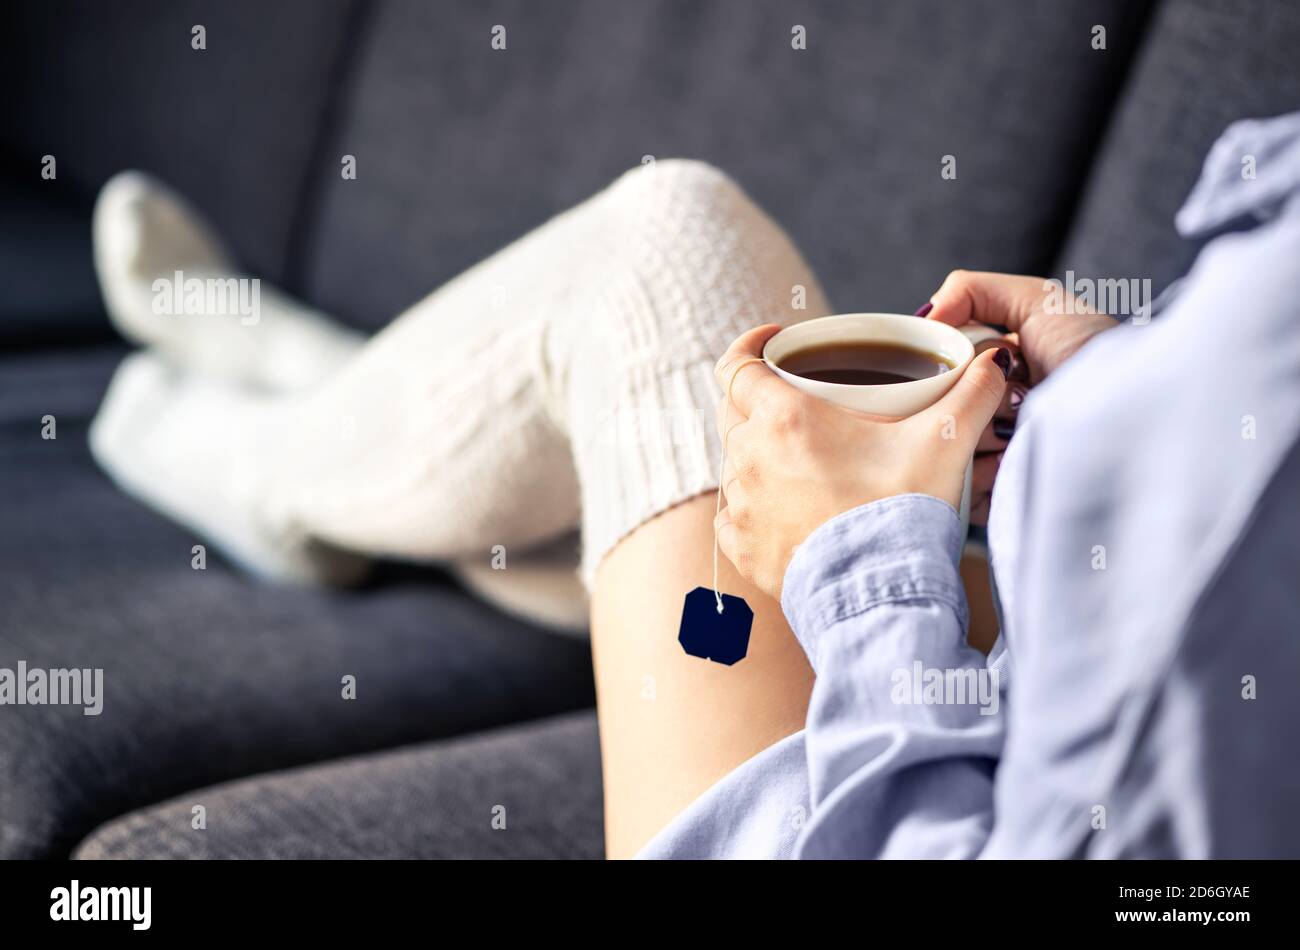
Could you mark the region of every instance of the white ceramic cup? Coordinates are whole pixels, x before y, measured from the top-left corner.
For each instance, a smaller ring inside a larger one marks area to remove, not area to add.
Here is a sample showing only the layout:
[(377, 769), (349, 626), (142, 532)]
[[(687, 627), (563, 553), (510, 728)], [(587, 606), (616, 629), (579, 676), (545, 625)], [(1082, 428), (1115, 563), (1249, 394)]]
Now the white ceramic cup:
[[(1001, 339), (1001, 334), (989, 327), (971, 323), (959, 329), (939, 322), (913, 316), (884, 313), (856, 313), (817, 318), (786, 327), (767, 341), (762, 354), (766, 365), (783, 380), (809, 394), (852, 409), (883, 416), (899, 418), (909, 416), (932, 406), (950, 389), (974, 357), (977, 345), (989, 339)], [(953, 367), (948, 371), (926, 378), (891, 384), (861, 385), (823, 382), (802, 377), (780, 369), (779, 362), (793, 352), (817, 345), (864, 342), (899, 344), (937, 355)], [(959, 513), (963, 535), (968, 527), (972, 469), (968, 464)]]

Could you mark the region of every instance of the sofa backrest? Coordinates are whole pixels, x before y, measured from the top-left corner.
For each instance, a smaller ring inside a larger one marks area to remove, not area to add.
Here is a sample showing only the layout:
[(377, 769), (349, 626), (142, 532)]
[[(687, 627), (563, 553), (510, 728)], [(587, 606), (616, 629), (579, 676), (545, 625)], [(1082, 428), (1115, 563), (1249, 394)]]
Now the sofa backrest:
[[(1300, 9), (1282, 0), (1228, 7), (1210, 0), (1111, 0), (1065, 5), (1037, 0), (706, 0), (627, 5), (594, 0), (373, 0), (228, 0), (143, 0), (116, 7), (90, 0), (18, 0), (0, 37), (0, 82), (8, 94), (0, 144), (6, 231), (33, 261), (64, 254), (75, 277), (54, 288), (47, 269), (17, 263), (5, 280), (26, 274), (40, 320), (91, 293), (85, 217), (93, 191), (118, 169), (145, 168), (172, 183), (211, 217), (247, 267), (355, 324), (376, 328), (447, 279), (650, 156), (704, 158), (727, 170), (793, 234), (840, 308), (913, 309), (953, 267), (1153, 277), (1159, 287), (1186, 267), (1195, 249), (1174, 237), (1171, 222), (1210, 142), (1232, 118), (1300, 109)], [(59, 182), (39, 182), (39, 161), (47, 153), (58, 157)], [(11, 284), (1, 323), (25, 296)], [(206, 27), (206, 50), (191, 48), (195, 24)], [(493, 27), (505, 26), (505, 49), (493, 49)], [(344, 156), (355, 158), (356, 179), (340, 174)], [(807, 49), (793, 48), (799, 26)]]
[[(276, 280), (286, 277), (290, 248), (295, 245), (305, 172), (316, 156), (328, 106), (333, 101), (336, 70), (357, 6), (353, 0), (222, 0), (134, 0), (123, 5), (92, 0), (16, 0), (5, 4), (0, 40), (0, 86), (4, 91), (4, 120), (0, 125), (0, 208), (10, 257), (38, 262), (64, 254), (65, 285), (53, 285), (27, 264), (15, 266), (6, 301), (0, 302), (0, 340), (16, 321), (51, 320), (75, 336), (78, 319), (105, 326), (95, 298), (83, 302), (82, 290), (94, 290), (89, 257), (89, 208), (95, 192), (112, 173), (131, 168), (148, 170), (172, 184), (207, 214), (249, 268)], [(42, 156), (55, 156), (56, 179), (41, 179)], [(194, 26), (204, 27), (206, 49), (193, 48)], [(66, 312), (89, 304), (90, 313)]]
[(1213, 0), (1164, 0), (1148, 28), (1116, 112), (1103, 139), (1068, 240), (1054, 270), (1059, 273), (1072, 268), (1080, 278), (1151, 278), (1156, 293), (1188, 269), (1199, 245), (1177, 238), (1172, 219), (1196, 180), (1209, 147), (1229, 123), (1237, 119), (1269, 116), (1300, 110), (1300, 4), (1283, 1), (1231, 5)]
[[(957, 265), (1043, 272), (1051, 265), (1146, 21), (1147, 4), (1121, 0), (1066, 5), (1028, 0), (884, 0), (868, 3), (759, 0), (670, 0), (642, 5), (583, 0), (542, 4), (513, 0), (382, 0), (361, 33), (335, 128), (321, 154), (313, 197), (317, 224), (303, 253), (302, 286), (324, 309), (376, 327), (450, 277), (595, 190), (647, 156), (705, 158), (729, 172), (791, 232), (840, 308), (915, 309)], [(346, 181), (339, 171), (342, 155), (355, 155), (357, 178)], [(1093, 48), (1095, 24), (1106, 25), (1106, 49)], [(505, 26), (505, 50), (491, 46), (496, 25)], [(942, 177), (944, 156), (955, 159), (956, 179)], [(792, 48), (798, 26), (805, 29), (807, 50)]]

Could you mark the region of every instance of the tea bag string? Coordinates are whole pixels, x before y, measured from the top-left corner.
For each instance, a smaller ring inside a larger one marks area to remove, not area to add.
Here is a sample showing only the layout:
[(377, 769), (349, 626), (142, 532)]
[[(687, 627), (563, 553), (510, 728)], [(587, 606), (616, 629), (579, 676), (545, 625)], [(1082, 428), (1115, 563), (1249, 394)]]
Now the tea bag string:
[(727, 447), (731, 429), (727, 424), (732, 403), (731, 396), (735, 380), (741, 370), (747, 365), (765, 362), (762, 358), (755, 357), (744, 360), (734, 370), (729, 380), (724, 398), (723, 417), (723, 429), (719, 470), (719, 484), (716, 497), (713, 548), (713, 586), (718, 614), (724, 613), (724, 607), (719, 588), (719, 551), (717, 519), (722, 507), (723, 487), (723, 476), (727, 454)]

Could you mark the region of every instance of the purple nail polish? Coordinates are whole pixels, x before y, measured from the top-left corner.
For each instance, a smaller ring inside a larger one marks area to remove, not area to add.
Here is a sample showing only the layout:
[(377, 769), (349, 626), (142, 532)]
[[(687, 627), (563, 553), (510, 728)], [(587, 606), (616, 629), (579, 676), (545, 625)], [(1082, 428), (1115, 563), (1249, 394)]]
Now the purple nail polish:
[(1024, 400), (1026, 393), (1025, 388), (1019, 384), (1014, 384), (1011, 389), (1008, 399), (1009, 406), (1012, 412), (1018, 412)]
[(915, 311), (914, 315), (918, 317), (925, 317), (932, 311), (934, 304), (928, 300), (922, 307)]
[(992, 427), (995, 436), (1004, 441), (1009, 441), (1014, 434), (1016, 425), (1014, 420), (995, 418)]
[(1009, 377), (1012, 365), (1012, 357), (1010, 351), (1005, 347), (998, 347), (994, 355), (993, 360), (1003, 374), (1005, 379)]

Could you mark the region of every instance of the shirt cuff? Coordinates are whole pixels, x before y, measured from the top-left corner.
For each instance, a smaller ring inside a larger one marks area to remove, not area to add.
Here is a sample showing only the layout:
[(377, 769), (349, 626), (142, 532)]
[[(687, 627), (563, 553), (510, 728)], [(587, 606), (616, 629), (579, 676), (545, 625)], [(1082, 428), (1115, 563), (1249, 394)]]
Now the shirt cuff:
[(969, 611), (957, 568), (964, 540), (958, 515), (951, 505), (927, 494), (905, 494), (878, 500), (841, 513), (816, 529), (798, 548), (786, 571), (781, 601), (784, 614), (816, 670), (817, 641), (827, 630), (847, 619), (884, 604), (921, 600), (945, 604), (953, 610), (964, 636)]

